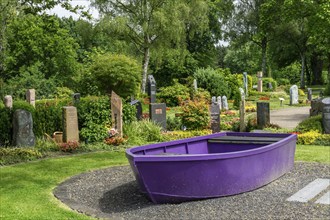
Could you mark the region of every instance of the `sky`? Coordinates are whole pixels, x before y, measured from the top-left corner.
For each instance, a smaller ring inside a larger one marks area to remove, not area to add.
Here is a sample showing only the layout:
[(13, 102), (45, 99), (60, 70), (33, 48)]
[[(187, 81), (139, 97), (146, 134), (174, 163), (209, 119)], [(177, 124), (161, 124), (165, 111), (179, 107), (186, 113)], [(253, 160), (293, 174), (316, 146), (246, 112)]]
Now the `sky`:
[[(97, 19), (99, 16), (98, 11), (94, 8), (90, 7), (90, 1), (88, 0), (72, 0), (71, 3), (71, 5), (75, 6), (79, 5), (84, 6), (87, 10), (89, 7), (89, 13), (92, 15), (93, 19)], [(72, 13), (66, 10), (59, 6), (56, 6), (56, 7), (51, 10), (50, 10), (49, 14), (56, 14), (60, 17), (68, 17), (72, 16), (74, 19), (78, 19), (80, 15)]]

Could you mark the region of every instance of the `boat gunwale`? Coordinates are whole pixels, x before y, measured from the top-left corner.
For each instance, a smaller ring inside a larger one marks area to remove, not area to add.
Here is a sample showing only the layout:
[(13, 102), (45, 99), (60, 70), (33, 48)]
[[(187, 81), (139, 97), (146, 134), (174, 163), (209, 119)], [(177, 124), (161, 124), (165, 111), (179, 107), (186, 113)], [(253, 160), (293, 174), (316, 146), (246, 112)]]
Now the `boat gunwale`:
[[(219, 133), (209, 135), (177, 140), (172, 141), (146, 145), (131, 148), (126, 150), (126, 156), (129, 160), (133, 160), (135, 162), (160, 162), (183, 161), (196, 161), (205, 160), (226, 159), (242, 157), (259, 154), (265, 152), (270, 151), (284, 145), (289, 142), (297, 139), (297, 134), (277, 133), (259, 133), (237, 132), (221, 132)], [(191, 142), (202, 141), (206, 141), (215, 137), (226, 136), (243, 136), (246, 134), (250, 134), (246, 136), (265, 137), (283, 137), (283, 139), (273, 143), (268, 144), (264, 146), (252, 149), (231, 152), (223, 153), (194, 154), (188, 154), (168, 155), (164, 154), (154, 155), (156, 154), (148, 155), (138, 155), (134, 154), (135, 152), (145, 150), (176, 145), (181, 144), (185, 144)]]

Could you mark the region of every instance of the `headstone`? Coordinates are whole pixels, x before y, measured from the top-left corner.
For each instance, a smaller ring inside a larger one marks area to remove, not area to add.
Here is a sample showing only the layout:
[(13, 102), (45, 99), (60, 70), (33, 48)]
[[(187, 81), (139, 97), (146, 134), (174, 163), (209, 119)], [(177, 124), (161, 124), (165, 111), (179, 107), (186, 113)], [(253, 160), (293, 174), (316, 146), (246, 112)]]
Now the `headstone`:
[(268, 83), (268, 88), (269, 90), (273, 90), (273, 87), (271, 82)]
[(112, 91), (111, 96), (111, 112), (113, 128), (117, 131), (120, 137), (122, 137), (123, 133), (122, 126), (123, 125), (122, 118), (122, 101), (121, 97), (117, 95), (114, 91)]
[(311, 88), (307, 88), (308, 94), (307, 92), (307, 97), (308, 101), (311, 101), (312, 99), (312, 89)]
[(26, 94), (26, 98), (27, 102), (34, 106), (35, 108), (35, 89), (31, 89), (27, 90)]
[(198, 87), (197, 86), (197, 80), (195, 78), (193, 82), (194, 90), (195, 91), (197, 91)]
[(229, 108), (228, 105), (227, 98), (228, 97), (224, 96), (222, 98), (222, 109), (226, 110), (226, 112)]
[(130, 104), (135, 106), (136, 108), (136, 116), (137, 120), (142, 120), (142, 106), (140, 101), (138, 100), (132, 100)]
[(240, 117), (240, 132), (244, 132), (245, 130), (245, 101), (243, 98), (242, 101), (240, 103), (240, 111), (239, 109)]
[(293, 105), (298, 104), (298, 87), (296, 85), (292, 85), (294, 86), (291, 86), (290, 91), (290, 105)]
[(215, 102), (211, 104), (210, 108), (211, 124), (210, 122), (211, 126), (212, 133), (215, 133), (220, 132), (220, 109), (217, 103), (218, 102)]
[(166, 130), (166, 104), (164, 103), (150, 103), (149, 107), (149, 111), (150, 119), (155, 122), (162, 126), (163, 129)]
[(257, 102), (257, 126), (259, 129), (263, 129), (264, 127), (270, 123), (270, 106), (268, 102)]
[(311, 103), (310, 116), (315, 116), (321, 113), (322, 113), (324, 104), (322, 103), (322, 99), (320, 98), (315, 98), (317, 99), (312, 99)]
[(62, 108), (63, 128), (63, 142), (68, 143), (66, 142), (73, 141), (79, 142), (79, 136), (78, 123), (77, 108), (73, 106), (65, 106), (63, 107)]
[(245, 94), (243, 89), (241, 88), (239, 88), (240, 94), (241, 96), (241, 100), (245, 100)]
[(216, 98), (217, 97), (213, 96), (211, 102), (212, 104), (217, 102)]
[(257, 72), (258, 82), (258, 87), (257, 85), (258, 91), (258, 92), (262, 92), (263, 90), (262, 83), (262, 79), (263, 75), (262, 71), (258, 71), (260, 72)]
[(222, 108), (222, 101), (221, 96), (218, 96), (217, 99), (217, 103), (219, 107), (220, 112)]
[(11, 95), (7, 95), (4, 97), (4, 101), (5, 107), (12, 109), (13, 105), (12, 95), (11, 97)]
[(148, 94), (150, 98), (150, 103), (156, 103), (156, 82), (153, 76), (152, 75), (148, 75)]
[(246, 96), (248, 96), (248, 81), (247, 72), (243, 72), (243, 84)]
[(240, 93), (241, 97), (240, 106), (239, 112), (240, 116), (240, 132), (243, 132), (245, 129), (245, 95), (244, 90), (243, 88), (239, 88)]
[(326, 134), (330, 134), (330, 97), (326, 98), (325, 97), (322, 101), (323, 105), (324, 104), (322, 112), (322, 122), (324, 130), (325, 135)]
[(21, 109), (17, 109), (14, 113), (13, 118), (13, 146), (17, 146), (21, 147), (26, 146), (34, 146), (35, 144), (35, 136), (33, 132), (33, 120), (32, 115), (29, 111)]
[(75, 93), (71, 96), (73, 96), (73, 100), (74, 104), (78, 104), (80, 101), (80, 97), (81, 97), (80, 93)]

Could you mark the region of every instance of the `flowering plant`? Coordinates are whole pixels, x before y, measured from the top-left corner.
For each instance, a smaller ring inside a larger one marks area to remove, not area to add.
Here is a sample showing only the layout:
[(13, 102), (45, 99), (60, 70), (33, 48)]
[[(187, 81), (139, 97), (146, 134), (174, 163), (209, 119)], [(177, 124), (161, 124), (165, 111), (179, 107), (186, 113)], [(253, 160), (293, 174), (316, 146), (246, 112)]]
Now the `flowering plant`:
[(79, 143), (76, 141), (69, 141), (65, 143), (61, 143), (59, 146), (60, 150), (64, 152), (72, 152), (78, 148), (79, 147)]

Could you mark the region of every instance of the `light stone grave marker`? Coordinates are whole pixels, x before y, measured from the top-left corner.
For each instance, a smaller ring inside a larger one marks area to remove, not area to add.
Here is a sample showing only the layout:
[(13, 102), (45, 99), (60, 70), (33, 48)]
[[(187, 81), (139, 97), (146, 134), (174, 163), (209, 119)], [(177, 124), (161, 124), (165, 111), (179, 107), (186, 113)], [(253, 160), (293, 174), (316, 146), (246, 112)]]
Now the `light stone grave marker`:
[(197, 91), (198, 87), (197, 86), (197, 80), (195, 78), (193, 82), (194, 91)]
[(35, 106), (35, 89), (30, 89), (26, 91), (26, 98), (27, 102), (33, 106), (34, 108)]
[(77, 108), (73, 106), (66, 106), (62, 107), (63, 129), (63, 142), (68, 143), (66, 142), (72, 141), (79, 142), (79, 134), (78, 123)]
[(11, 95), (7, 95), (4, 97), (4, 101), (5, 107), (12, 109), (13, 105), (12, 95), (11, 97)]
[(308, 101), (311, 101), (312, 99), (312, 89), (311, 88), (307, 88), (308, 93), (307, 91), (307, 97)]
[(217, 99), (217, 103), (219, 107), (220, 112), (222, 108), (222, 101), (221, 96), (218, 96)]
[(290, 105), (294, 105), (298, 104), (298, 89), (297, 85), (293, 85), (292, 87), (291, 85), (290, 92)]
[(226, 110), (226, 112), (229, 108), (228, 106), (227, 97), (226, 96), (222, 96), (222, 109)]
[(258, 91), (258, 92), (262, 92), (263, 90), (263, 84), (262, 80), (263, 74), (260, 70), (258, 73), (257, 71), (258, 83), (258, 87), (257, 85)]

